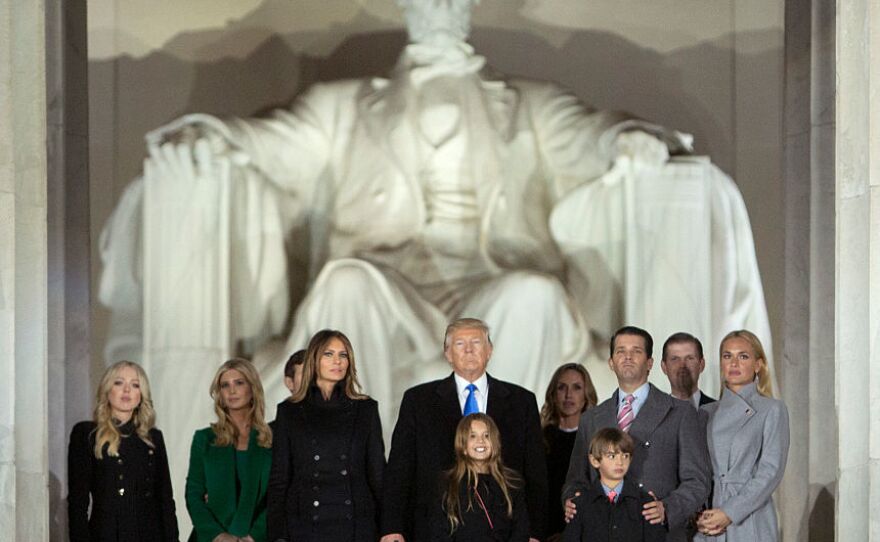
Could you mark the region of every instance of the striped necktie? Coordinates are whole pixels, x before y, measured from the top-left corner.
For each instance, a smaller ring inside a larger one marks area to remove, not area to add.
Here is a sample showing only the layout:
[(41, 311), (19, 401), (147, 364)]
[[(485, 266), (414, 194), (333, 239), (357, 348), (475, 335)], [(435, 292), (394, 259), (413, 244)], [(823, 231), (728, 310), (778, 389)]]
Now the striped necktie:
[(619, 428), (624, 432), (628, 432), (634, 419), (634, 414), (632, 404), (635, 398), (631, 393), (624, 398), (624, 404), (618, 413), (617, 420)]

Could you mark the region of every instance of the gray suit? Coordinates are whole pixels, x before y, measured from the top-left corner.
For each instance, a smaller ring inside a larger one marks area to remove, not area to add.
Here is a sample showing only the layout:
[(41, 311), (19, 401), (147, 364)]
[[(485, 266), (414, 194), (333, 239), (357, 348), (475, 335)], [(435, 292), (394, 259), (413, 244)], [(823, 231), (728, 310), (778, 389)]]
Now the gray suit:
[(778, 529), (772, 494), (782, 480), (786, 464), (789, 445), (789, 425), (787, 408), (782, 401), (760, 395), (754, 383), (741, 389), (738, 394), (725, 389), (720, 401), (701, 407), (708, 416), (707, 437), (714, 473), (714, 490), (712, 507), (722, 509), (732, 521), (725, 534), (717, 537), (698, 536), (695, 540), (735, 542), (770, 542), (778, 540)]
[[(649, 394), (629, 429), (629, 433), (635, 441), (635, 449), (627, 477), (646, 491), (651, 491), (664, 502), (669, 530), (668, 541), (687, 541), (686, 524), (701, 508), (707, 500), (710, 489), (710, 470), (705, 428), (691, 404), (674, 398), (651, 385)], [(571, 498), (576, 491), (583, 491), (597, 475), (596, 470), (590, 467), (587, 458), (589, 443), (596, 431), (605, 427), (617, 427), (618, 391), (609, 399), (581, 415), (579, 427), (563, 493), (564, 498)]]

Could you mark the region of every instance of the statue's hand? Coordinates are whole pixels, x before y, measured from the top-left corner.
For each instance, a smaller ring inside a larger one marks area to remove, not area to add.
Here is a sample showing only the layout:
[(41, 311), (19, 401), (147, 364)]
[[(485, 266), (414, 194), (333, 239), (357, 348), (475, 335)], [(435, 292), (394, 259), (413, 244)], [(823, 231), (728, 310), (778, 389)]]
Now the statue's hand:
[(177, 143), (167, 142), (159, 146), (149, 145), (149, 151), (150, 157), (144, 163), (144, 177), (147, 182), (169, 182), (184, 185), (190, 185), (206, 182), (228, 175), (228, 161), (222, 159), (218, 160), (216, 151), (212, 147), (211, 141), (206, 138), (199, 138), (191, 143), (185, 142)]
[(249, 157), (230, 143), (231, 135), (226, 125), (214, 116), (197, 113), (183, 116), (146, 134), (145, 138), (150, 156), (145, 164), (145, 170), (151, 166), (164, 174), (169, 174), (166, 178), (175, 179), (181, 182), (187, 182), (199, 178), (208, 179), (217, 177), (219, 166), (243, 166), (249, 163)]
[(200, 113), (195, 113), (182, 116), (147, 133), (145, 137), (148, 147), (159, 147), (167, 143), (193, 146), (198, 139), (207, 139), (211, 144), (215, 152), (221, 152), (227, 148), (231, 136), (227, 127), (221, 120), (211, 115)]
[(616, 157), (628, 157), (634, 164), (652, 167), (659, 167), (666, 163), (669, 157), (669, 151), (666, 143), (652, 134), (638, 130), (631, 130), (620, 133), (615, 140), (615, 145), (617, 150)]

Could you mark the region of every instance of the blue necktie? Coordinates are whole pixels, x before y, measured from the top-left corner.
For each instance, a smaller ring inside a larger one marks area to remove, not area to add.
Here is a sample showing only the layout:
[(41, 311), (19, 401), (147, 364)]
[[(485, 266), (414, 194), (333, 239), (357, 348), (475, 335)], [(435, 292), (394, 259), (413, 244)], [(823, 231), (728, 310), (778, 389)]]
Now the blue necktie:
[(479, 408), (475, 394), (477, 387), (475, 384), (471, 383), (466, 388), (469, 392), (465, 402), (463, 414), (465, 416), (475, 413), (479, 413)]

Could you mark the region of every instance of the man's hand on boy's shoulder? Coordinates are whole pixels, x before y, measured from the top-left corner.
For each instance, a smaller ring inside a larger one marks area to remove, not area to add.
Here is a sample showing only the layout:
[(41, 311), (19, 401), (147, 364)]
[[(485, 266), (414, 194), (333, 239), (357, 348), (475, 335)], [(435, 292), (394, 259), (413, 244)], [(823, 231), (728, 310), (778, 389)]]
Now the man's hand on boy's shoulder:
[(576, 509), (576, 505), (574, 504), (573, 499), (580, 496), (582, 492), (578, 491), (574, 493), (574, 497), (565, 500), (564, 509), (565, 522), (570, 523), (577, 513)]
[(657, 499), (656, 495), (651, 490), (647, 493), (654, 499), (646, 504), (644, 504), (642, 513), (645, 520), (654, 525), (665, 523), (665, 506), (663, 501)]

